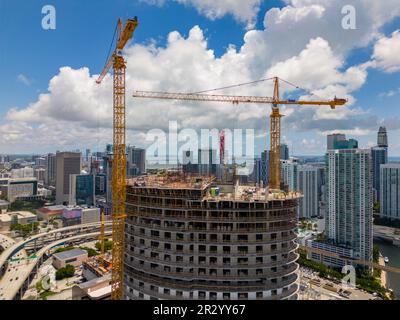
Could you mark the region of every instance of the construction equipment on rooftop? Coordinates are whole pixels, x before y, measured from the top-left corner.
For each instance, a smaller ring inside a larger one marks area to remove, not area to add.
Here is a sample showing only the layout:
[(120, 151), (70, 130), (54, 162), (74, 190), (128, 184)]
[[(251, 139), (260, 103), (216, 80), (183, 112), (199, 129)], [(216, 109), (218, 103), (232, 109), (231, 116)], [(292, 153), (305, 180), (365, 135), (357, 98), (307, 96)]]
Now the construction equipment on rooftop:
[[(281, 121), (282, 114), (280, 114), (279, 105), (308, 105), (329, 106), (334, 109), (338, 106), (343, 106), (348, 100), (335, 98), (332, 100), (320, 100), (316, 101), (294, 100), (289, 99), (285, 100), (281, 100), (280, 95), (280, 80), (300, 90), (301, 88), (277, 77), (264, 79), (247, 83), (209, 90), (196, 93), (172, 93), (164, 92), (142, 91), (134, 91), (133, 97), (144, 98), (165, 99), (176, 100), (197, 101), (220, 102), (230, 102), (234, 104), (245, 103), (253, 103), (272, 104), (272, 112), (270, 116), (270, 159), (269, 164), (270, 180), (269, 184), (271, 189), (281, 189), (281, 183), (280, 170), (281, 166), (280, 159)], [(274, 93), (273, 97), (241, 96), (217, 95), (205, 94), (208, 92), (237, 87), (269, 80), (274, 80)]]
[(112, 288), (112, 292), (111, 296), (113, 300), (119, 300), (123, 298), (123, 267), (124, 245), (125, 204), (126, 196), (126, 192), (125, 188), (126, 184), (126, 122), (125, 97), (125, 82), (126, 64), (122, 55), (122, 51), (127, 43), (132, 37), (135, 30), (138, 25), (138, 18), (126, 20), (124, 27), (120, 18), (118, 21), (112, 43), (110, 47), (110, 54), (114, 39), (116, 43), (114, 51), (109, 56), (103, 70), (96, 83), (100, 84), (112, 66), (113, 68), (113, 149), (112, 172), (112, 239), (113, 243), (112, 256), (112, 279), (111, 284)]

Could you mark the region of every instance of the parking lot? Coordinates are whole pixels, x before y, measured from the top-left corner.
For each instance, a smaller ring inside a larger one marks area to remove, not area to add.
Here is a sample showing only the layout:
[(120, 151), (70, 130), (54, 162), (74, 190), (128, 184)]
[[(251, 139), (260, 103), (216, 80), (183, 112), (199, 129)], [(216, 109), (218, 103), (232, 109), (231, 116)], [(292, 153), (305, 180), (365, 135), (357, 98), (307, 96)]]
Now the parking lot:
[(377, 299), (376, 295), (371, 294), (359, 289), (345, 286), (338, 280), (330, 280), (319, 277), (318, 273), (306, 268), (302, 267), (300, 269), (300, 288), (299, 295), (301, 300), (375, 300)]

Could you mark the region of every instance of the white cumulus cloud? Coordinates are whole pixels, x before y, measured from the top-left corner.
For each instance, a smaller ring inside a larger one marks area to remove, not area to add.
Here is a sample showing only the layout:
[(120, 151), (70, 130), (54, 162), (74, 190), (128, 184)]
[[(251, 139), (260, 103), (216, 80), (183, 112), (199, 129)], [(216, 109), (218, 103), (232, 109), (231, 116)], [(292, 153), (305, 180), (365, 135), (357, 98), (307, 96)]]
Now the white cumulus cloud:
[(391, 73), (400, 71), (400, 30), (396, 30), (390, 37), (383, 37), (376, 42), (374, 49), (373, 57), (375, 60), (377, 67), (382, 69), (387, 72)]

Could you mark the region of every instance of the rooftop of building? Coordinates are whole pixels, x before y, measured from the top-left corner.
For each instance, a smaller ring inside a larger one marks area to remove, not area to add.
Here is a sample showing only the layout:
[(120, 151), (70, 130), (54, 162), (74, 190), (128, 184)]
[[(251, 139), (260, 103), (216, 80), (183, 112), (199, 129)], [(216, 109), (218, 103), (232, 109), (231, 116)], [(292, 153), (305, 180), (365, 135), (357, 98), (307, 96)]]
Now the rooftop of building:
[(381, 164), (380, 167), (383, 168), (389, 168), (400, 169), (400, 163), (388, 163), (386, 164)]
[(70, 259), (84, 255), (87, 255), (87, 251), (77, 248), (69, 250), (57, 253), (56, 253), (52, 256), (60, 260), (65, 260)]
[(148, 188), (171, 189), (182, 189), (203, 190), (211, 186), (215, 179), (214, 177), (209, 177), (201, 176), (203, 177), (185, 175), (175, 172), (166, 172), (165, 174), (151, 175), (135, 177), (128, 180), (128, 185), (135, 187)]
[(281, 200), (300, 199), (303, 195), (300, 193), (291, 191), (287, 192), (280, 190), (272, 190), (272, 189), (254, 186), (240, 185), (235, 186), (231, 185), (230, 188), (226, 186), (217, 187), (218, 191), (217, 192), (210, 190), (205, 199), (209, 201), (219, 201), (228, 200), (248, 202), (266, 202), (276, 200)]
[(8, 212), (1, 214), (0, 215), (0, 220), (2, 223), (9, 222), (10, 222), (15, 215), (19, 218), (17, 219), (30, 218), (35, 218), (36, 216), (36, 215), (30, 212), (26, 211), (15, 211), (13, 212)]
[(52, 206), (48, 206), (37, 209), (37, 211), (43, 212), (44, 213), (57, 212), (61, 212), (67, 207), (63, 205), (54, 205)]
[(8, 212), (5, 214), (12, 215), (18, 215), (19, 217), (26, 218), (36, 217), (37, 216), (33, 213), (29, 211), (11, 211), (13, 212)]
[(340, 149), (331, 149), (327, 150), (327, 152), (328, 154), (333, 153), (371, 153), (371, 149), (351, 148), (346, 148), (342, 149), (338, 148)]
[(111, 280), (111, 273), (110, 273), (108, 274), (107, 274), (102, 277), (96, 278), (86, 282), (76, 285), (79, 288), (85, 292), (92, 298), (96, 298), (111, 294), (111, 288), (110, 284)]
[(11, 222), (11, 216), (7, 214), (0, 214), (0, 222), (2, 223), (6, 223)]
[(301, 193), (292, 191), (287, 192), (280, 190), (273, 190), (273, 189), (250, 185), (217, 184), (217, 183), (214, 177), (202, 176), (189, 176), (174, 173), (176, 174), (156, 175), (152, 175), (142, 176), (130, 179), (128, 185), (139, 188), (173, 189), (182, 190), (201, 190), (208, 191), (204, 199), (210, 201), (220, 201), (227, 200), (251, 202), (255, 201), (264, 202), (275, 200), (301, 199), (302, 195)]
[(37, 181), (37, 178), (35, 177), (7, 177), (5, 178), (0, 178), (5, 181), (3, 182), (8, 181), (11, 185), (12, 183), (27, 182), (33, 182)]

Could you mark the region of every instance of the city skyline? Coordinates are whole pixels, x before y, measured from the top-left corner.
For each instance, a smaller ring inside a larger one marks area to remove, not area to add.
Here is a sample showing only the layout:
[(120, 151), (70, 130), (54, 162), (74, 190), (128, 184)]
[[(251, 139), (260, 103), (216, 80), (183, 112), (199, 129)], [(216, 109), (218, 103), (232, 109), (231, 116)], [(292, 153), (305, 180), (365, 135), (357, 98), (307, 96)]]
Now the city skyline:
[[(111, 141), (111, 82), (108, 76), (102, 89), (95, 86), (94, 81), (104, 61), (97, 53), (97, 49), (106, 51), (108, 43), (104, 38), (117, 16), (131, 11), (140, 16), (143, 26), (135, 35), (135, 44), (129, 44), (124, 53), (129, 65), (127, 82), (128, 128), (128, 141), (146, 148), (145, 135), (149, 129), (167, 127), (165, 120), (176, 120), (182, 128), (223, 128), (227, 125), (256, 129), (256, 151), (267, 149), (266, 107), (242, 105), (232, 111), (232, 105), (184, 103), (144, 102), (133, 99), (129, 93), (136, 89), (162, 90), (190, 92), (255, 80), (272, 75), (278, 75), (325, 98), (331, 98), (335, 95), (349, 99), (349, 105), (333, 112), (308, 108), (282, 107), (284, 134), (281, 141), (287, 144), (294, 154), (314, 155), (323, 154), (325, 136), (333, 131), (355, 136), (366, 149), (375, 145), (375, 130), (382, 125), (386, 126), (391, 137), (399, 133), (399, 117), (396, 108), (400, 98), (398, 81), (399, 61), (391, 52), (396, 52), (400, 41), (398, 21), (400, 10), (393, 0), (376, 7), (370, 6), (368, 0), (340, 1), (354, 5), (359, 15), (356, 30), (344, 30), (341, 24), (342, 16), (340, 3), (333, 5), (316, 0), (311, 1), (273, 1), (266, 3), (259, 1), (240, 2), (236, 7), (225, 6), (225, 1), (204, 5), (189, 1), (190, 5), (182, 5), (180, 1), (121, 1), (120, 5), (112, 10), (102, 3), (93, 14), (89, 4), (80, 4), (79, 10), (70, 10), (75, 2), (54, 1), (58, 22), (56, 30), (42, 30), (39, 19), (41, 6), (31, 3), (20, 9), (16, 20), (4, 19), (6, 29), (14, 31), (3, 34), (10, 46), (2, 50), (2, 74), (0, 82), (4, 90), (0, 103), (0, 130), (3, 140), (0, 144), (0, 153), (46, 152), (58, 149), (96, 149)], [(262, 83), (241, 89), (238, 93), (265, 96), (273, 95), (271, 84)], [(26, 44), (31, 48), (29, 57), (20, 58), (21, 45), (15, 41), (27, 29), (30, 33)], [(94, 21), (105, 21), (95, 35), (88, 27)], [(392, 141), (391, 156), (400, 156), (400, 143)], [(163, 25), (147, 23), (154, 15), (164, 17)], [(15, 3), (7, 2), (2, 12), (14, 11)], [(72, 30), (86, 31), (77, 37), (68, 36)], [(46, 68), (38, 68), (36, 61), (46, 59)], [(287, 40), (294, 44), (290, 47), (281, 42), (282, 33)], [(303, 96), (304, 92), (291, 92), (289, 96)], [(155, 65), (157, 71), (142, 67), (149, 64)], [(300, 74), (304, 68), (310, 71), (306, 78)], [(24, 19), (24, 29), (20, 28), (18, 19)], [(159, 117), (160, 110), (164, 110), (168, 117)], [(91, 48), (87, 48), (87, 38), (91, 38)], [(31, 144), (31, 136), (36, 137), (36, 145)], [(182, 21), (174, 19), (175, 14), (180, 14)], [(71, 12), (78, 15), (72, 20)], [(194, 67), (195, 73), (187, 72)], [(297, 15), (297, 20), (290, 18)]]

